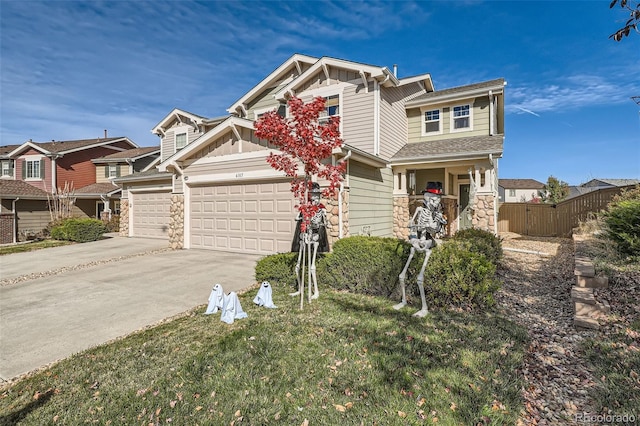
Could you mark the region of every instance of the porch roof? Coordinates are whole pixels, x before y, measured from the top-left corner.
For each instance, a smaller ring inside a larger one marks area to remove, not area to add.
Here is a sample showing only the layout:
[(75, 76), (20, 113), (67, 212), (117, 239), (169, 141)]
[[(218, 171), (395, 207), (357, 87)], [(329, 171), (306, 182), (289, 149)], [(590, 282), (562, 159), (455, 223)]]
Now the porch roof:
[(391, 159), (392, 164), (421, 161), (425, 162), (436, 161), (473, 159), (480, 157), (485, 157), (491, 154), (497, 157), (502, 156), (504, 136), (500, 134), (491, 136), (479, 136), (465, 137), (450, 139), (443, 139), (431, 141), (414, 143), (408, 143), (395, 154)]

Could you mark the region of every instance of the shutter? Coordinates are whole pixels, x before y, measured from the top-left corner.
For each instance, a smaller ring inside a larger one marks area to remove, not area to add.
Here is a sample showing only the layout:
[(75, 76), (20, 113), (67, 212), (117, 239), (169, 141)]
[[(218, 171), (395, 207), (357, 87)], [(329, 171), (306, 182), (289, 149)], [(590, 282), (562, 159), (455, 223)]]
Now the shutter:
[(109, 177), (109, 166), (110, 165), (106, 164), (104, 166), (104, 177), (107, 178)]
[(26, 180), (26, 171), (27, 165), (26, 167), (27, 162), (26, 160), (22, 160), (22, 180)]
[(45, 179), (45, 166), (46, 168), (45, 160), (43, 157), (40, 161), (40, 179)]

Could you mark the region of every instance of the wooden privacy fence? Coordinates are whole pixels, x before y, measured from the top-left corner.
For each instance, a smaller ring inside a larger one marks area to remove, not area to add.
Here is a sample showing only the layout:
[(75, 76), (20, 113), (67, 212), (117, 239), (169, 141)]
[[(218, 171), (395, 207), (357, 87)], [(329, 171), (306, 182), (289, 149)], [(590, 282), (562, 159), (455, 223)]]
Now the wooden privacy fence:
[(604, 209), (615, 195), (619, 194), (624, 188), (634, 188), (631, 186), (602, 189), (578, 196), (554, 205), (548, 204), (522, 203), (503, 203), (499, 209), (498, 222), (498, 232), (512, 232), (524, 235), (545, 237), (544, 236), (570, 237), (573, 228), (577, 227), (580, 221), (585, 221), (591, 215)]

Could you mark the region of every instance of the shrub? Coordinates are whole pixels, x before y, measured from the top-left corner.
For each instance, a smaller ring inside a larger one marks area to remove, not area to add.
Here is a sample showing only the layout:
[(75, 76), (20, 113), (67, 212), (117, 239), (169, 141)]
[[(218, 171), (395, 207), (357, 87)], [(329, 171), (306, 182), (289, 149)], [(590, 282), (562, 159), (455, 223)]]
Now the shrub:
[(353, 236), (336, 241), (332, 253), (324, 258), (318, 266), (318, 277), (319, 283), (325, 284), (337, 289), (371, 295), (378, 295), (388, 297), (398, 290), (398, 276), (401, 272), (407, 259), (410, 246), (404, 241), (394, 238), (388, 238), (361, 236)]
[(425, 274), (425, 292), (430, 305), (443, 306), (486, 305), (490, 306), (494, 304), (493, 294), (497, 291), (500, 286), (495, 274), (496, 266), (481, 253), (469, 250), (469, 242), (463, 241), (449, 240), (438, 246), (432, 253)]
[(276, 284), (296, 286), (295, 267), (297, 261), (298, 253), (282, 253), (264, 257), (257, 262), (255, 270), (255, 277), (258, 282), (269, 281), (272, 285)]
[(65, 240), (77, 242), (84, 242), (95, 241), (100, 239), (106, 230), (104, 223), (100, 220), (88, 218), (71, 218), (63, 220), (60, 224), (54, 226), (51, 230), (51, 238), (59, 240)]
[(622, 253), (630, 255), (640, 255), (640, 197), (637, 199), (625, 199), (611, 204), (608, 210), (603, 212), (603, 217), (606, 228), (606, 234), (608, 238), (615, 242)]
[(468, 248), (470, 251), (482, 254), (495, 265), (499, 263), (503, 255), (501, 239), (492, 233), (484, 230), (473, 228), (468, 228), (457, 232), (454, 236), (453, 239), (457, 241), (465, 241), (469, 243)]

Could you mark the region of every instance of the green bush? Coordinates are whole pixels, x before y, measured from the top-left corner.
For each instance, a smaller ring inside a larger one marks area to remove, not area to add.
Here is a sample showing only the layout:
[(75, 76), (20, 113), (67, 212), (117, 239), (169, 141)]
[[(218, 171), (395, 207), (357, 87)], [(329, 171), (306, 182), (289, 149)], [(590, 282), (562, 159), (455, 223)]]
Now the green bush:
[(269, 281), (273, 286), (274, 284), (289, 285), (296, 288), (295, 266), (297, 261), (298, 253), (281, 253), (264, 257), (257, 262), (255, 270), (255, 277), (258, 282)]
[(637, 199), (626, 199), (612, 203), (607, 211), (604, 211), (602, 215), (606, 226), (606, 234), (611, 240), (615, 242), (622, 253), (630, 255), (640, 255), (640, 195)]
[(100, 220), (88, 218), (71, 218), (64, 220), (59, 224), (51, 229), (51, 238), (58, 240), (65, 240), (77, 242), (87, 242), (99, 240), (106, 231), (104, 223)]
[(499, 263), (503, 255), (501, 239), (492, 233), (484, 230), (473, 228), (468, 228), (457, 232), (454, 236), (453, 239), (457, 241), (465, 241), (469, 243), (468, 250), (482, 254), (495, 265)]
[(388, 297), (396, 293), (398, 289), (398, 276), (401, 272), (408, 257), (409, 244), (400, 239), (362, 236), (353, 236), (336, 241), (332, 253), (324, 258), (318, 266), (318, 282), (337, 289), (371, 295), (376, 295)]
[(479, 252), (469, 250), (470, 244), (466, 241), (448, 240), (434, 249), (428, 263), (425, 275), (425, 292), (430, 305), (441, 306), (465, 306), (474, 305), (481, 306), (494, 304), (493, 294), (498, 290), (500, 286), (495, 274), (497, 266)]

